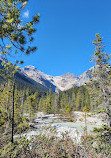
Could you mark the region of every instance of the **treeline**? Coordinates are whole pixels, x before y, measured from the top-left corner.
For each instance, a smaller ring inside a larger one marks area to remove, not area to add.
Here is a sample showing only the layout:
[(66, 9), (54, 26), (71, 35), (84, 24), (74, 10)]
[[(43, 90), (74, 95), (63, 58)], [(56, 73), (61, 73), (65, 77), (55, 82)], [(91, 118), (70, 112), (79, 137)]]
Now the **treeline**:
[(84, 86), (80, 86), (82, 87), (74, 87), (69, 90), (61, 92), (60, 92), (57, 94), (52, 93), (50, 89), (46, 96), (42, 97), (41, 98), (39, 102), (38, 107), (39, 111), (43, 111), (47, 113), (63, 113), (67, 115), (71, 113), (72, 111), (76, 110), (83, 111), (85, 106), (87, 106), (88, 111), (89, 110), (91, 109), (90, 96), (90, 95), (86, 87)]
[[(91, 108), (90, 96), (89, 92), (86, 87), (86, 86), (77, 87), (73, 87), (72, 89), (62, 92), (60, 92), (57, 94), (52, 92), (51, 89), (45, 93), (40, 91), (40, 92), (34, 89), (32, 88), (34, 87), (26, 88), (28, 87), (20, 89), (20, 86), (18, 89), (18, 84), (15, 88), (14, 95), (14, 100), (15, 108), (14, 106), (15, 125), (18, 125), (19, 123), (23, 123), (24, 121), (25, 116), (28, 115), (30, 120), (34, 115), (34, 113), (37, 113), (38, 111), (42, 111), (46, 113), (46, 114), (55, 113), (65, 113), (63, 114), (69, 115), (73, 110), (83, 111), (85, 106), (87, 106), (87, 109), (90, 110)], [(12, 112), (13, 92), (13, 85), (12, 87), (10, 80), (8, 83), (2, 84), (0, 86), (0, 111), (0, 125), (2, 125), (4, 124), (6, 120), (11, 120), (12, 116)]]
[[(99, 100), (99, 98), (97, 101), (97, 96), (93, 94), (96, 94), (101, 92), (99, 91), (95, 91), (97, 92), (92, 91), (86, 85), (78, 87), (76, 86), (66, 91), (61, 92), (57, 93), (53, 93), (50, 87), (50, 90), (46, 92), (45, 93), (36, 89), (36, 92), (31, 85), (28, 89), (25, 85), (21, 88), (17, 85), (15, 89), (14, 96), (14, 100), (15, 106), (14, 111), (15, 121), (15, 125), (17, 125), (22, 122), (23, 124), (25, 116), (28, 115), (30, 120), (34, 115), (36, 113), (39, 111), (42, 111), (47, 114), (55, 113), (53, 114), (60, 113), (65, 115), (69, 115), (74, 111), (85, 111), (83, 110), (92, 111), (98, 108), (103, 103), (103, 99)], [(0, 87), (0, 113), (0, 119), (1, 117), (0, 123), (1, 125), (5, 123), (5, 120), (11, 120), (12, 116), (12, 109), (13, 91), (13, 87), (9, 81), (7, 84), (1, 84)]]
[[(45, 94), (40, 91), (39, 93), (36, 88), (36, 92), (35, 93), (35, 89), (32, 88), (34, 87), (26, 88), (28, 87), (20, 89), (20, 86), (18, 89), (18, 84), (16, 87), (15, 85), (14, 95), (14, 99), (13, 96), (13, 86), (11, 82), (9, 80), (7, 83), (3, 84), (0, 85), (0, 126), (1, 126), (8, 122), (10, 125), (12, 118), (12, 114), (13, 106), (12, 108), (13, 98), (14, 100), (14, 122), (15, 130), (19, 130), (19, 125), (22, 130), (22, 126), (24, 127), (26, 126), (27, 128), (26, 122), (30, 120), (33, 116), (36, 111), (37, 113), (38, 108), (38, 104), (41, 96)], [(27, 116), (29, 117), (26, 117)]]

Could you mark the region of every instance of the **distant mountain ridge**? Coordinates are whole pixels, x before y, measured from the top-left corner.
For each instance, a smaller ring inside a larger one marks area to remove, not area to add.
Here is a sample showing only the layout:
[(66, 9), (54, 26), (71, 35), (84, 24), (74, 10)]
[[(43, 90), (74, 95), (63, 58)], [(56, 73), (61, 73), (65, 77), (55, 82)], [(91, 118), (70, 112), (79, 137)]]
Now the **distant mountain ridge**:
[(54, 76), (48, 75), (37, 69), (36, 67), (30, 65), (28, 66), (23, 67), (25, 68), (21, 68), (22, 73), (26, 74), (26, 75), (44, 86), (49, 89), (51, 85), (52, 91), (54, 91), (55, 92), (67, 90), (73, 87), (74, 86), (80, 86), (89, 81), (90, 78), (91, 80), (91, 75), (89, 75), (89, 72), (92, 72), (94, 69), (94, 67), (92, 67), (79, 76), (77, 76), (69, 72), (63, 75), (59, 76)]
[[(19, 87), (24, 88), (22, 87), (26, 88), (27, 87), (32, 87), (30, 88), (37, 90), (35, 89), (39, 89), (39, 91), (47, 92), (48, 89), (44, 86), (38, 82), (37, 82), (31, 78), (26, 74), (21, 71), (21, 69), (19, 69), (15, 76), (16, 78), (16, 83)], [(4, 62), (4, 58), (0, 57), (0, 69), (4, 69), (4, 67), (2, 66), (2, 62), (3, 60)], [(4, 78), (3, 80), (2, 76), (0, 76), (0, 83), (4, 82)], [(8, 62), (6, 59), (5, 61)]]
[[(54, 76), (48, 75), (37, 69), (36, 67), (29, 65), (30, 66), (26, 66), (23, 68), (19, 69), (16, 75), (17, 81), (17, 82), (21, 83), (23, 82), (28, 85), (28, 84), (39, 89), (42, 89), (46, 91), (51, 87), (51, 88), (53, 92), (57, 92), (67, 90), (73, 87), (74, 86), (80, 86), (89, 81), (90, 78), (91, 80), (91, 75), (89, 75), (89, 72), (92, 72), (94, 69), (94, 67), (92, 67), (79, 76), (77, 76), (69, 72), (60, 76)], [(0, 69), (4, 68), (3, 67), (1, 64), (1, 63), (4, 59), (0, 57)], [(1, 80), (1, 77), (0, 79)], [(1, 82), (3, 81), (0, 81)]]

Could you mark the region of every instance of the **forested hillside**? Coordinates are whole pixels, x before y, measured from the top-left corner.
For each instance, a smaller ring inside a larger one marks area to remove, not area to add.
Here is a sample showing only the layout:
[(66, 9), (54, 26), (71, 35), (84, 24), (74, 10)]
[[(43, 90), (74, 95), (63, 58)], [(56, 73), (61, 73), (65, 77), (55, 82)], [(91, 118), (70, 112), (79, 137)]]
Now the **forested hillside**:
[(47, 94), (46, 96), (41, 98), (39, 104), (39, 110), (42, 111), (42, 110), (47, 113), (54, 113), (63, 112), (67, 114), (69, 114), (73, 111), (75, 110), (78, 111), (83, 111), (84, 107), (87, 106), (88, 110), (91, 110), (91, 98), (89, 92), (86, 87), (87, 86), (82, 86), (78, 87), (74, 87), (69, 90), (61, 92), (60, 92), (57, 94), (52, 93), (51, 90), (50, 88), (50, 90)]
[[(26, 90), (28, 87), (33, 93), (37, 91), (39, 91), (37, 92), (41, 95), (44, 94), (42, 95), (47, 94), (45, 93), (49, 90), (47, 88), (35, 81), (24, 74), (19, 70), (18, 70), (15, 76), (16, 83), (16, 87), (20, 90)], [(0, 78), (0, 83), (1, 83), (5, 85), (7, 83), (8, 79), (8, 77), (3, 77), (6, 71), (8, 73), (5, 69), (6, 68), (2, 65), (2, 61), (3, 62), (5, 61), (4, 58), (0, 58), (0, 67), (1, 71)], [(7, 63), (9, 63), (13, 66), (12, 67), (14, 66), (9, 62), (6, 60), (6, 64)]]

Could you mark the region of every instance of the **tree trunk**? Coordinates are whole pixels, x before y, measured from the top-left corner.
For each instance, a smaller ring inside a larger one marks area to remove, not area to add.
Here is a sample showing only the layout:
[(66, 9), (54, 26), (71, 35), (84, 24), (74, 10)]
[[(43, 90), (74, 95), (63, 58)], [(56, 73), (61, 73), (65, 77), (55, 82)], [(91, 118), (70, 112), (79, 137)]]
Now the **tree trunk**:
[(24, 98), (22, 96), (21, 100), (21, 104), (22, 116), (22, 120), (23, 118), (23, 108)]
[(12, 101), (12, 127), (11, 140), (12, 144), (14, 142), (13, 138), (14, 134), (14, 101), (15, 89), (15, 80), (13, 84), (13, 88)]

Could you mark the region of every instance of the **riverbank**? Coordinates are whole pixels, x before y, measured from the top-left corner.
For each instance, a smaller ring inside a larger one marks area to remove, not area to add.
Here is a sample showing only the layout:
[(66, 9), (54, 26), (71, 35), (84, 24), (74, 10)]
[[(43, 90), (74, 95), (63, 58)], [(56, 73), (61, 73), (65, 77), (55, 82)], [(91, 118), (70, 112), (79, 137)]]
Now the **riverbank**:
[[(33, 123), (30, 123), (31, 130), (24, 134), (28, 139), (32, 136), (35, 136), (40, 134), (41, 133), (47, 135), (51, 134), (50, 133), (50, 128), (56, 131), (56, 135), (57, 137), (61, 137), (65, 134), (67, 133), (69, 137), (74, 141), (72, 142), (80, 143), (81, 137), (83, 134), (84, 136), (85, 120), (85, 113), (83, 112), (75, 111), (72, 116), (74, 121), (75, 122), (70, 122), (68, 121), (68, 117), (64, 116), (60, 114), (52, 114), (46, 115), (42, 112), (39, 112), (35, 114), (35, 118), (36, 118)], [(87, 113), (86, 119), (87, 125), (87, 132), (90, 134), (94, 127), (96, 127), (100, 126), (107, 123), (105, 121), (105, 117), (106, 117), (104, 113), (100, 114), (95, 114)]]

